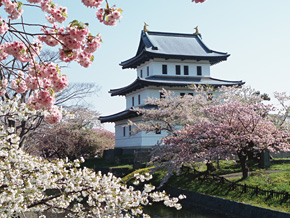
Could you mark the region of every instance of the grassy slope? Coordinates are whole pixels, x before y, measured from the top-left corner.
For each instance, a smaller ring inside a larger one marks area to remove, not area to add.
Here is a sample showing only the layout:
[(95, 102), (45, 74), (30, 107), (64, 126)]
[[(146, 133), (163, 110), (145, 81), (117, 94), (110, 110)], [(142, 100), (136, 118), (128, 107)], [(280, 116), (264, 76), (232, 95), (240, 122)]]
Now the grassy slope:
[[(241, 194), (240, 191), (236, 191), (232, 190), (228, 193), (229, 187), (228, 185), (222, 185), (214, 181), (204, 180), (203, 177), (198, 178), (192, 171), (182, 171), (181, 175), (171, 177), (167, 184), (167, 185), (177, 187), (186, 190), (229, 199), (240, 202), (251, 204), (257, 206), (278, 210), (290, 213), (290, 200), (280, 205), (281, 199), (276, 199), (276, 198), (265, 201), (266, 196), (260, 195), (256, 196), (251, 193), (245, 193)], [(250, 164), (251, 175), (245, 180), (238, 183), (241, 184), (246, 184), (250, 186), (258, 187), (265, 190), (273, 190), (279, 192), (290, 192), (290, 164), (276, 164), (265, 170), (259, 169), (256, 164)], [(102, 159), (91, 159), (93, 160), (88, 160), (82, 165), (91, 168), (128, 168), (132, 171), (132, 165), (109, 164)], [(239, 165), (231, 161), (222, 161), (220, 164), (220, 169), (213, 173), (216, 175), (226, 175), (241, 172)], [(165, 170), (160, 170), (154, 174), (152, 182), (154, 185), (159, 186), (159, 181), (162, 179), (166, 172)], [(133, 178), (134, 173), (138, 172), (142, 173), (149, 172), (150, 168), (146, 168), (135, 171), (124, 177), (122, 181), (126, 182)], [(206, 169), (204, 165), (196, 166), (197, 171), (202, 171)], [(240, 177), (230, 177), (229, 180), (236, 181), (240, 179)], [(265, 173), (266, 170), (281, 171), (279, 172)]]
[[(257, 196), (250, 191), (241, 194), (241, 191), (233, 190), (229, 191), (229, 184), (222, 185), (219, 183), (212, 180), (204, 180), (203, 177), (199, 177), (191, 171), (183, 171), (180, 175), (171, 177), (167, 184), (167, 185), (190, 191), (201, 193), (224, 198), (257, 206), (290, 213), (290, 200), (280, 205), (281, 199), (273, 198), (266, 201), (267, 196), (263, 195)], [(240, 184), (246, 184), (250, 186), (258, 187), (265, 190), (273, 190), (279, 192), (290, 192), (290, 164), (276, 164), (265, 170), (260, 169), (255, 165), (251, 165), (251, 175), (245, 180), (238, 183)], [(222, 175), (240, 172), (239, 165), (232, 162), (223, 162), (220, 164), (221, 168), (213, 174)], [(153, 184), (158, 186), (159, 182), (166, 172), (161, 170), (154, 174)], [(236, 181), (240, 179), (240, 177), (231, 177), (230, 180)], [(270, 170), (276, 171), (282, 171), (278, 172), (265, 173)], [(124, 180), (128, 180), (133, 174), (127, 176)], [(204, 166), (199, 166), (199, 170), (204, 169)], [(144, 171), (148, 171), (146, 168)]]

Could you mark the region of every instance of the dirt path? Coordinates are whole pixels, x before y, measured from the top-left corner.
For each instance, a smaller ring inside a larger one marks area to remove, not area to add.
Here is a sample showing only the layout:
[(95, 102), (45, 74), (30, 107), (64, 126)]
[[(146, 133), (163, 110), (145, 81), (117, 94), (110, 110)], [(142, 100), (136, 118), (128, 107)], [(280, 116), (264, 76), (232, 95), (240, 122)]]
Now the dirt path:
[[(221, 175), (221, 177), (228, 178), (242, 177), (242, 173), (240, 172), (241, 173), (236, 173)], [(275, 173), (277, 172), (281, 172), (284, 170), (266, 170), (262, 172), (265, 174)], [(251, 172), (249, 172), (249, 175), (251, 175)]]

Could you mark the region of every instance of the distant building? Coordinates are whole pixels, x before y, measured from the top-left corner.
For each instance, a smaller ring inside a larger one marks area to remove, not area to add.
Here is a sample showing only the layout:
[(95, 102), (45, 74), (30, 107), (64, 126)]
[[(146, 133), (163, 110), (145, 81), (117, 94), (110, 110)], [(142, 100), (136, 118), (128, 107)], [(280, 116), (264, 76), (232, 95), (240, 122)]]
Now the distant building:
[(152, 147), (167, 133), (163, 132), (149, 133), (141, 132), (135, 135), (130, 133), (133, 127), (127, 125), (129, 119), (135, 122), (142, 122), (142, 118), (130, 109), (141, 106), (146, 107), (145, 101), (148, 97), (155, 98), (160, 98), (160, 91), (163, 87), (164, 89), (174, 91), (176, 95), (183, 95), (194, 94), (187, 86), (193, 84), (204, 85), (211, 85), (216, 87), (223, 86), (243, 85), (244, 81), (229, 81), (212, 78), (210, 70), (211, 66), (222, 61), (226, 61), (229, 56), (229, 54), (212, 50), (207, 47), (201, 39), (200, 34), (189, 34), (158, 32), (154, 32), (142, 30), (139, 46), (136, 55), (120, 64), (123, 69), (134, 68), (137, 72), (137, 76), (136, 80), (127, 86), (120, 88), (110, 90), (111, 96), (126, 96), (126, 109), (113, 115), (99, 117), (102, 123), (111, 122), (115, 122), (115, 148), (130, 148), (135, 149)]

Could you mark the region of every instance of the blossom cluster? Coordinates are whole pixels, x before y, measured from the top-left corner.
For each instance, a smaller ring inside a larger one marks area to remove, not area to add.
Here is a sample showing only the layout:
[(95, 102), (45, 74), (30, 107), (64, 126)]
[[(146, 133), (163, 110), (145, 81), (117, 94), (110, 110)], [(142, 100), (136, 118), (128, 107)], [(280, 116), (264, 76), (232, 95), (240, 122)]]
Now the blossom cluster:
[(9, 29), (6, 21), (1, 18), (1, 15), (0, 17), (0, 35), (4, 34), (8, 29)]
[(12, 19), (17, 19), (23, 14), (22, 3), (20, 2), (9, 0), (2, 0), (2, 4), (4, 4), (4, 10), (9, 14), (8, 18), (14, 20)]
[[(8, 117), (10, 121), (19, 122), (26, 121), (30, 119), (34, 120), (33, 119), (38, 116), (42, 116), (43, 112), (34, 110), (27, 106), (27, 104), (23, 103), (20, 102), (19, 96), (16, 96), (12, 99), (4, 99), (6, 100), (0, 102), (0, 117)], [(1, 136), (6, 132), (9, 127), (5, 126), (5, 122), (0, 124), (0, 134)]]
[(87, 24), (82, 23), (75, 20), (69, 24), (69, 26), (65, 28), (63, 27), (58, 28), (56, 24), (53, 25), (53, 28), (48, 30), (45, 26), (41, 30), (46, 34), (43, 36), (38, 36), (39, 40), (45, 43), (50, 46), (55, 46), (61, 44), (62, 48), (59, 49), (60, 59), (65, 62), (70, 62), (74, 60), (78, 62), (81, 66), (85, 67), (89, 67), (94, 59), (92, 53), (94, 53), (100, 45), (101, 41), (101, 35), (93, 36), (87, 27)]
[(15, 57), (20, 61), (24, 63), (27, 62), (33, 61), (34, 59), (34, 57), (39, 56), (40, 52), (42, 48), (42, 44), (40, 41), (36, 40), (34, 40), (28, 47), (24, 42), (20, 41), (14, 41), (10, 43), (8, 42), (2, 44), (1, 49), (3, 53), (0, 58), (1, 60), (5, 60), (9, 54)]
[(105, 24), (106, 25), (113, 26), (117, 24), (117, 21), (121, 19), (121, 15), (122, 11), (120, 8), (116, 8), (114, 5), (112, 8), (108, 8), (104, 9), (105, 8), (99, 8), (97, 12), (96, 13), (97, 17), (100, 22)]
[[(21, 149), (19, 149), (20, 138), (15, 127), (7, 127), (3, 121), (0, 125), (0, 182), (1, 186), (0, 201), (0, 213), (3, 218), (8, 218), (29, 212), (36, 212), (41, 213), (50, 209), (57, 213), (62, 213), (66, 212), (66, 217), (130, 217), (134, 215), (143, 215), (143, 217), (150, 217), (142, 212), (142, 206), (150, 204), (150, 202), (159, 202), (163, 201), (165, 205), (179, 209), (182, 207), (175, 198), (170, 198), (166, 193), (157, 191), (153, 192), (154, 188), (150, 185), (145, 184), (143, 191), (135, 190), (133, 186), (128, 186), (121, 182), (121, 179), (116, 177), (111, 174), (103, 175), (87, 168), (80, 168), (81, 162), (85, 162), (83, 158), (70, 162), (68, 158), (51, 161), (30, 155)], [(23, 103), (19, 103), (19, 99), (16, 96), (14, 100), (1, 101), (0, 110), (0, 116), (7, 116), (9, 120), (21, 122), (25, 120), (29, 120), (32, 116), (37, 116), (38, 112), (29, 108)], [(145, 176), (135, 175), (140, 179), (150, 179), (150, 174)], [(46, 217), (42, 215), (39, 217)]]
[[(116, 25), (116, 21), (120, 20), (121, 16), (122, 10), (115, 6), (111, 7), (106, 3), (106, 8), (100, 8), (104, 0), (82, 0), (82, 2), (85, 6), (93, 8), (97, 8), (97, 15), (101, 13), (103, 16), (102, 18), (98, 17), (98, 19), (106, 25)], [(54, 22), (62, 23), (68, 18), (67, 12), (67, 8), (56, 4), (51, 0), (27, 0), (27, 2), (34, 4), (39, 4), (42, 11), (48, 14), (45, 18), (51, 23), (56, 23)], [(3, 2), (5, 11), (9, 14), (9, 19), (17, 19), (23, 14), (22, 3), (17, 1), (15, 2), (11, 0), (2, 0), (0, 3)]]
[[(121, 183), (121, 179), (114, 176), (110, 173), (102, 176), (101, 172), (96, 173), (88, 168), (79, 169), (80, 163), (84, 161), (83, 159), (70, 162), (66, 159), (60, 159), (50, 162), (47, 160), (27, 154), (22, 149), (18, 149), (19, 137), (15, 134), (9, 133), (5, 135), (1, 135), (0, 146), (0, 180), (1, 188), (0, 199), (0, 209), (1, 217), (8, 218), (28, 212), (33, 212), (37, 211), (40, 213), (52, 209), (54, 212), (61, 213), (67, 212), (65, 217), (129, 217), (137, 215), (143, 215), (143, 217), (150, 217), (144, 213), (141, 206), (150, 204), (150, 202), (163, 202), (167, 206), (181, 209), (181, 205), (177, 201), (185, 197), (175, 198), (171, 198), (164, 192), (157, 191), (153, 192), (153, 188), (145, 187), (144, 191), (136, 190), (132, 186), (128, 186)], [(54, 193), (49, 195), (46, 193)], [(46, 217), (42, 215), (39, 217)]]
[[(34, 93), (30, 95), (28, 99), (28, 104), (32, 109), (39, 110), (47, 110), (47, 113), (45, 113), (45, 119), (50, 123), (54, 123), (51, 121), (59, 121), (61, 118), (61, 110), (54, 106), (55, 100), (55, 93), (63, 90), (68, 84), (68, 80), (66, 75), (61, 75), (61, 70), (58, 65), (51, 63), (45, 63), (43, 64), (36, 64), (33, 66), (28, 67), (28, 73), (26, 76), (23, 71), (18, 71), (17, 76), (11, 80), (11, 88), (15, 90), (17, 94), (18, 93), (24, 93), (30, 90)], [(3, 79), (0, 84), (0, 95), (3, 96), (6, 92), (8, 85), (8, 79)]]
[(66, 20), (67, 16), (67, 8), (62, 6), (57, 6), (57, 4), (55, 4), (50, 0), (41, 0), (43, 1), (35, 0), (27, 0), (31, 3), (40, 3), (42, 11), (47, 13), (50, 15), (46, 15), (47, 20), (51, 23), (57, 22), (62, 23)]
[(82, 2), (85, 6), (90, 7), (96, 7), (96, 8), (100, 7), (104, 0), (82, 0)]
[[(46, 119), (52, 122), (61, 118), (59, 111), (53, 104), (55, 103), (55, 93), (63, 90), (68, 84), (67, 76), (61, 75), (59, 66), (52, 63), (46, 63), (40, 60), (40, 53), (44, 43), (53, 47), (59, 45), (59, 57), (61, 61), (68, 62), (75, 61), (84, 67), (89, 67), (92, 63), (94, 59), (93, 53), (95, 52), (102, 42), (100, 33), (95, 36), (91, 34), (88, 28), (88, 24), (74, 20), (66, 27), (62, 26), (58, 27), (57, 23), (62, 23), (67, 19), (68, 15), (67, 8), (56, 4), (51, 0), (27, 0), (31, 5), (11, 0), (0, 0), (0, 7), (3, 6), (8, 15), (8, 19), (18, 19), (23, 13), (22, 5), (29, 6), (35, 4), (46, 14), (46, 18), (51, 24), (50, 26), (42, 25), (36, 25), (41, 27), (42, 34), (31, 34), (26, 30), (18, 33), (18, 29), (17, 24), (8, 24), (6, 20), (0, 17), (0, 37), (4, 39), (6, 33), (12, 33), (18, 39), (0, 40), (5, 43), (0, 44), (0, 61), (9, 60), (15, 58), (24, 64), (25, 68), (16, 70), (7, 68), (8, 74), (1, 77), (0, 96), (4, 96), (7, 93), (6, 88), (13, 89), (17, 93), (30, 96), (27, 102), (31, 108), (38, 110), (47, 110), (46, 117), (51, 117)], [(100, 21), (107, 25), (115, 25), (117, 20), (121, 19), (121, 10), (113, 6), (111, 9), (107, 3), (104, 10), (103, 21)], [(95, 8), (100, 12), (103, 0), (81, 0), (85, 6)], [(27, 33), (28, 34), (25, 40), (20, 40)], [(33, 41), (28, 37), (33, 36)], [(38, 36), (36, 41), (34, 35)], [(13, 76), (8, 76), (11, 72)], [(53, 118), (50, 114), (54, 114)]]

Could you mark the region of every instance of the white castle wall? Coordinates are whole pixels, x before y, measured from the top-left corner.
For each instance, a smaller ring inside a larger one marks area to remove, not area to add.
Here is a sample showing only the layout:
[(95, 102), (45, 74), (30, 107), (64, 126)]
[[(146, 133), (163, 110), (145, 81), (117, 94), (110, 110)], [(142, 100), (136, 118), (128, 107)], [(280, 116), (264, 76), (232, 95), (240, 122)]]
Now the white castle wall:
[[(164, 131), (160, 133), (162, 134), (156, 134), (152, 132), (148, 133), (144, 131), (140, 132), (135, 135), (131, 134), (129, 134), (129, 126), (127, 125), (127, 121), (122, 120), (124, 121), (119, 121), (115, 122), (115, 148), (132, 148), (147, 147), (151, 147), (155, 145), (156, 145), (157, 141), (160, 141), (162, 137), (166, 136), (166, 132)], [(135, 117), (130, 120), (137, 123), (141, 121), (141, 117)], [(125, 135), (123, 134), (124, 127), (125, 129)], [(133, 131), (133, 129), (135, 127), (131, 127)]]
[[(153, 98), (153, 99), (160, 98), (160, 91), (162, 88), (162, 87), (158, 87), (151, 86), (144, 88), (145, 89), (135, 91), (127, 95), (126, 96), (126, 109), (128, 109), (132, 107), (136, 107), (145, 104), (148, 97)], [(177, 96), (181, 95), (181, 93), (189, 94), (193, 94), (193, 93), (190, 89), (186, 88), (174, 88), (174, 89), (171, 87), (163, 87), (163, 88), (167, 90), (174, 91), (176, 97)], [(139, 105), (138, 99), (140, 95), (140, 103)], [(134, 98), (134, 105), (133, 102), (133, 96)]]
[[(209, 77), (210, 75), (210, 63), (207, 61), (191, 61), (171, 60), (165, 61), (161, 59), (155, 59), (140, 65), (137, 69), (137, 76), (141, 78), (146, 78), (154, 75), (165, 76), (172, 76), (189, 77), (187, 76), (196, 77), (200, 77), (204, 76)], [(181, 75), (176, 75), (176, 70), (175, 66), (180, 64), (181, 68)], [(162, 74), (162, 65), (167, 65), (167, 75)], [(202, 74), (201, 76), (197, 75), (197, 66), (201, 66), (202, 70)], [(184, 66), (188, 66), (189, 70), (189, 75), (184, 75)], [(148, 68), (148, 72), (147, 74), (147, 70)]]

